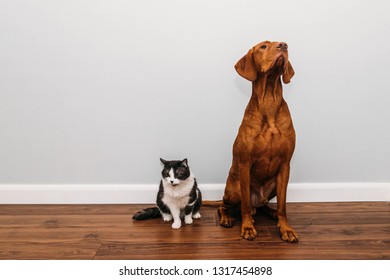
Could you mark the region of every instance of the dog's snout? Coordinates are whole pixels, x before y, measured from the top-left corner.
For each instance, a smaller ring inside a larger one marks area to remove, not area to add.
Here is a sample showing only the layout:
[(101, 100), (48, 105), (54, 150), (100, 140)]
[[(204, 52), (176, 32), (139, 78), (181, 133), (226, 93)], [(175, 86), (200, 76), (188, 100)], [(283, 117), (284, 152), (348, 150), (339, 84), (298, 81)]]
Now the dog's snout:
[(288, 48), (288, 47), (287, 43), (283, 42), (280, 42), (277, 47), (278, 48), (282, 50), (282, 51), (286, 51)]

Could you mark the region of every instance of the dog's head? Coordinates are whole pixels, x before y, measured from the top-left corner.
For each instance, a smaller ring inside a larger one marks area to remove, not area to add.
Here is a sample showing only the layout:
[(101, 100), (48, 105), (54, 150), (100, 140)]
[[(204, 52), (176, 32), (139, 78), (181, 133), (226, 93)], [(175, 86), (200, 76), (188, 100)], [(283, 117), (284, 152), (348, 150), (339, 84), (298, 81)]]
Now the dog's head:
[(283, 42), (275, 42), (265, 41), (258, 44), (248, 51), (249, 52), (236, 63), (235, 68), (241, 76), (253, 82), (261, 75), (268, 74), (274, 71), (278, 74), (281, 75), (284, 83), (289, 83), (294, 74), (294, 71), (288, 59), (288, 45)]

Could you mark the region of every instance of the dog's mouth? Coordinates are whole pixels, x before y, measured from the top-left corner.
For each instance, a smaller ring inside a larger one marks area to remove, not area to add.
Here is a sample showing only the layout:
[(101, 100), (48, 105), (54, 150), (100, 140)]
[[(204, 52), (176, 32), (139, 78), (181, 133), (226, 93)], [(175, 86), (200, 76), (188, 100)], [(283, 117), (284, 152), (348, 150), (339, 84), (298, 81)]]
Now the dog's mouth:
[(281, 74), (284, 73), (288, 62), (288, 60), (287, 56), (282, 53), (275, 59), (275, 61), (273, 67), (272, 67), (274, 71), (275, 71)]
[(286, 66), (288, 62), (288, 58), (286, 54), (282, 53), (279, 53), (270, 58), (269, 62), (270, 62), (269, 66), (265, 68), (262, 72), (268, 75), (272, 74), (273, 73), (280, 74), (284, 73)]
[(279, 56), (276, 60), (276, 61), (275, 65), (279, 67), (284, 66), (285, 59), (283, 55)]
[(283, 72), (284, 67), (285, 63), (285, 58), (281, 53), (280, 55), (276, 57), (268, 71), (265, 71), (266, 74), (269, 74), (277, 72), (277, 73), (282, 72)]

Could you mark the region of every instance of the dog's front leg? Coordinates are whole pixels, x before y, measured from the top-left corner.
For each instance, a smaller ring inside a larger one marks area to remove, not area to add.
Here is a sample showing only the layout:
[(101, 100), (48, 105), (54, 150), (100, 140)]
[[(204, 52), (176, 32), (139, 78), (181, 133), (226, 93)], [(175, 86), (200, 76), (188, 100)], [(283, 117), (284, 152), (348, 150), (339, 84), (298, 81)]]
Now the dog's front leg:
[(290, 242), (296, 242), (299, 240), (298, 235), (291, 226), (287, 223), (286, 204), (286, 194), (288, 182), (289, 178), (290, 168), (289, 164), (282, 165), (276, 179), (277, 206), (278, 225), (279, 227), (282, 240)]
[(252, 215), (252, 210), (250, 198), (250, 169), (251, 167), (249, 160), (239, 164), (239, 174), (241, 190), (241, 212), (242, 218), (241, 237), (248, 240), (252, 240), (256, 238), (257, 232), (254, 226)]

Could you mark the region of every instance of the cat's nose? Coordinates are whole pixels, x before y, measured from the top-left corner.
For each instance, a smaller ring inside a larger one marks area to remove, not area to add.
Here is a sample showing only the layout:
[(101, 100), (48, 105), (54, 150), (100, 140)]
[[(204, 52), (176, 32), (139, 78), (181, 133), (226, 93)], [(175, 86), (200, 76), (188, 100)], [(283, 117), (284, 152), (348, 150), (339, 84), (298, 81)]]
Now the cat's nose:
[(173, 184), (174, 182), (174, 180), (169, 181)]

